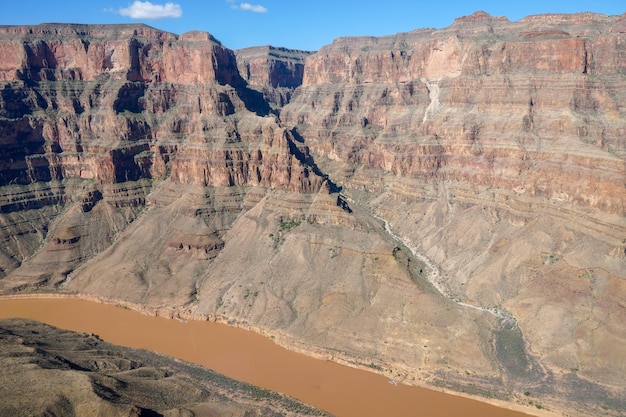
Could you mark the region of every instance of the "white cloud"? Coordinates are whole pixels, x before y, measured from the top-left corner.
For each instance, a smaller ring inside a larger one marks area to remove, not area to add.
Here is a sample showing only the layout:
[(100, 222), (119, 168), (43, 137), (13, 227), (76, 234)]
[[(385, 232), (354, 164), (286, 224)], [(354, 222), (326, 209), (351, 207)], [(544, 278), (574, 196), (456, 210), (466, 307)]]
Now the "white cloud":
[(248, 3), (241, 3), (239, 6), (240, 9), (257, 13), (265, 13), (269, 10), (267, 8), (261, 5), (255, 5)]
[(164, 18), (178, 18), (182, 16), (182, 9), (180, 5), (175, 3), (169, 2), (163, 5), (154, 4), (148, 1), (142, 1), (136, 0), (133, 4), (126, 8), (120, 8), (118, 12), (120, 15), (136, 19), (150, 19), (152, 20)]

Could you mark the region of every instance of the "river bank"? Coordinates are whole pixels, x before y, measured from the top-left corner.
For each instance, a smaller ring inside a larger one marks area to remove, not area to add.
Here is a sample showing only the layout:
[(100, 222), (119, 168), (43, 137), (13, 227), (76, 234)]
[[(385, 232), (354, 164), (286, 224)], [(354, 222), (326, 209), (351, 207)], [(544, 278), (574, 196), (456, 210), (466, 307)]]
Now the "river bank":
[[(227, 327), (216, 318), (212, 321), (194, 319), (166, 308), (138, 309), (131, 303), (118, 303), (100, 298), (66, 294), (32, 294), (0, 297), (0, 315), (4, 317), (15, 316), (30, 318), (72, 330), (96, 333), (106, 341), (125, 346), (149, 349), (208, 367), (231, 377), (287, 394), (339, 416), (374, 415), (415, 416), (415, 409), (425, 409), (428, 416), (445, 415), (461, 410), (463, 415), (520, 417), (522, 407), (496, 400), (486, 402), (450, 393), (401, 384), (397, 386), (389, 383), (389, 379), (374, 373), (338, 364), (337, 357), (332, 361), (317, 351), (307, 355), (288, 350), (275, 342), (284, 340), (279, 336), (258, 332), (251, 332), (239, 322)], [(539, 409), (534, 415), (554, 415)]]

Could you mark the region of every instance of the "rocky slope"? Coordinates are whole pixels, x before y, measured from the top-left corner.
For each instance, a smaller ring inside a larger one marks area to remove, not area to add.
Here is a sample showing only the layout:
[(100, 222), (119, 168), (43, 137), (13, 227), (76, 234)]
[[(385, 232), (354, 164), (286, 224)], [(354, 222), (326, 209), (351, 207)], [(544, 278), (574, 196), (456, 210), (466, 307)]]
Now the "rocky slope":
[(626, 17), (589, 14), (534, 16), (515, 22), (478, 12), (440, 30), (425, 29), (383, 38), (342, 38), (312, 54), (267, 47), (231, 52), (206, 33), (194, 32), (177, 36), (140, 25), (118, 26), (48, 25), (0, 28), (2, 96), (0, 103), (0, 201), (3, 245), (0, 249), (0, 287), (3, 292), (61, 291), (93, 295), (187, 317), (218, 319), (254, 328), (295, 349), (383, 372), (406, 383), (427, 384), (559, 410), (575, 415), (601, 412), (616, 415), (625, 407), (624, 364), (626, 277)]
[[(291, 133), (280, 125), (259, 93), (248, 88), (236, 69), (235, 56), (206, 33), (190, 33), (178, 37), (143, 26), (108, 26), (44, 25), (33, 28), (2, 27), (2, 55), (17, 57), (4, 62), (2, 105), (2, 160), (0, 164), (0, 180), (3, 186), (2, 211), (8, 220), (7, 243), (2, 250), (2, 270), (15, 278), (10, 286), (57, 285), (76, 267), (106, 249), (148, 204), (169, 206), (176, 200), (180, 201), (186, 187), (225, 189), (224, 194), (247, 187), (278, 188), (293, 192), (316, 192), (328, 188), (307, 156), (308, 149), (298, 144)], [(207, 263), (223, 245), (220, 235), (238, 214), (246, 193), (235, 191), (231, 206), (214, 200), (220, 196), (207, 189), (186, 197), (197, 202), (179, 209), (188, 211), (189, 219), (171, 229), (162, 248), (186, 249), (198, 254), (198, 262)], [(145, 197), (163, 182), (175, 185), (160, 187), (151, 200)], [(179, 288), (189, 297), (189, 284)], [(27, 239), (12, 240), (12, 236), (25, 234)], [(172, 276), (168, 266), (165, 276)]]
[(449, 296), (474, 307), (504, 309), (516, 318), (515, 332), (520, 339), (515, 344), (527, 346), (526, 357), (510, 362), (497, 351), (513, 333), (494, 333), (492, 348), (505, 381), (544, 380), (544, 385), (527, 382), (530, 391), (576, 382), (607, 387), (623, 397), (624, 356), (618, 347), (626, 336), (625, 328), (617, 323), (624, 312), (626, 229), (625, 149), (626, 53), (626, 16), (610, 17), (590, 14), (535, 16), (515, 22), (478, 12), (442, 30), (420, 30), (384, 38), (341, 38), (307, 59), (303, 84), (293, 101), (280, 112), (283, 123), (295, 126), (321, 166), (356, 199), (360, 199), (390, 222), (395, 233), (415, 246), (441, 268), (440, 286)]
[(122, 348), (103, 342), (97, 336), (62, 330), (36, 322), (18, 319), (0, 320), (0, 399), (0, 414), (14, 416), (174, 416), (299, 416), (328, 415), (288, 397), (232, 380), (209, 370), (161, 355), (131, 348)]

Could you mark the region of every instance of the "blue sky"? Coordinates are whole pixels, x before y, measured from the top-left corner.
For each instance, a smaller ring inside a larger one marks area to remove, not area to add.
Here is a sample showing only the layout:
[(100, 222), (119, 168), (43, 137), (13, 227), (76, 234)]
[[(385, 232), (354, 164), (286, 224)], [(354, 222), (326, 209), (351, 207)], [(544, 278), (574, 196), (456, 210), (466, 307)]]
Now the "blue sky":
[(179, 34), (192, 30), (201, 30), (209, 32), (227, 47), (234, 49), (267, 44), (298, 49), (315, 50), (341, 36), (367, 35), (380, 36), (426, 27), (441, 28), (451, 25), (456, 17), (468, 15), (477, 10), (483, 10), (493, 15), (506, 16), (513, 21), (532, 14), (547, 13), (569, 13), (587, 11), (615, 15), (626, 13), (626, 0), (559, 0), (523, 0), (519, 1), (499, 0), (450, 0), (446, 1), (398, 0), (218, 0), (154, 0), (144, 1), (122, 0), (65, 0), (54, 2), (48, 0), (4, 1), (0, 7), (0, 25), (36, 24), (46, 22), (85, 23), (123, 23), (142, 22), (157, 28)]

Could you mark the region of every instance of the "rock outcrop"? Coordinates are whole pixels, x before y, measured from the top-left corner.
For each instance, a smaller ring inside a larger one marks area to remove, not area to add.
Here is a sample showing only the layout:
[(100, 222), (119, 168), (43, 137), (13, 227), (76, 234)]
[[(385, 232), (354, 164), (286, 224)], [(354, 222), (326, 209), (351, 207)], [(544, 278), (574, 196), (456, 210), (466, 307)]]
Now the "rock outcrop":
[(297, 177), (308, 172), (291, 153), (293, 138), (268, 115), (269, 108), (257, 92), (247, 89), (237, 70), (235, 56), (206, 33), (192, 32), (179, 37), (144, 26), (112, 26), (43, 25), (32, 28), (2, 28), (2, 55), (14, 57), (3, 62), (2, 123), (3, 157), (0, 177), (3, 184), (86, 178), (105, 184), (171, 176), (181, 182), (208, 185), (252, 185), (283, 186), (290, 183), (293, 189), (318, 190), (321, 182)]
[(311, 52), (268, 46), (247, 48), (235, 51), (239, 71), (241, 75), (251, 87), (263, 93), (264, 97), (277, 111), (289, 102), (294, 90), (301, 85), (304, 73), (304, 60)]
[(379, 38), (342, 38), (312, 54), (265, 46), (232, 52), (206, 33), (192, 32), (178, 36), (141, 25), (48, 25), (0, 28), (0, 222), (0, 289), (4, 292), (60, 291), (90, 295), (176, 312), (183, 317), (222, 320), (269, 334), (282, 344), (323, 357), (373, 369), (408, 383), (436, 385), (473, 394), (566, 410), (570, 415), (604, 412), (615, 415), (625, 406), (624, 363), (626, 273), (626, 17), (591, 14), (531, 16), (516, 22), (478, 12), (440, 30), (426, 29)]
[[(173, 299), (188, 300), (193, 284), (177, 285), (170, 277), (206, 267), (223, 247), (221, 236), (240, 212), (246, 190), (257, 187), (282, 189), (297, 193), (329, 192), (330, 187), (297, 137), (280, 125), (260, 93), (249, 88), (238, 72), (235, 55), (206, 33), (192, 32), (177, 36), (141, 25), (99, 26), (49, 24), (32, 27), (0, 27), (0, 47), (4, 56), (15, 58), (3, 60), (0, 116), (2, 211), (7, 227), (2, 231), (6, 243), (0, 251), (0, 275), (13, 277), (4, 281), (2, 286), (19, 290), (57, 287), (69, 281), (73, 271), (108, 249), (151, 203), (169, 205), (186, 194), (182, 190), (209, 187), (186, 198), (193, 208), (181, 206), (190, 217), (151, 242), (173, 262), (154, 265), (151, 260), (131, 268), (131, 276), (139, 277), (141, 292), (152, 285), (141, 278), (147, 273), (174, 286)], [(243, 190), (232, 206), (214, 201), (209, 188), (238, 187)], [(165, 179), (167, 191), (153, 193), (159, 197), (147, 197)], [(175, 251), (181, 246), (193, 254), (191, 263), (184, 260), (185, 250)], [(175, 197), (160, 197), (173, 190)], [(153, 236), (140, 230), (138, 236)], [(146, 257), (140, 253), (132, 262)]]
[(311, 52), (283, 48), (270, 46), (254, 47), (242, 49), (235, 51), (239, 72), (244, 79), (251, 85), (265, 87), (279, 87), (296, 88), (301, 85), (304, 72), (304, 66), (305, 58), (311, 54)]

